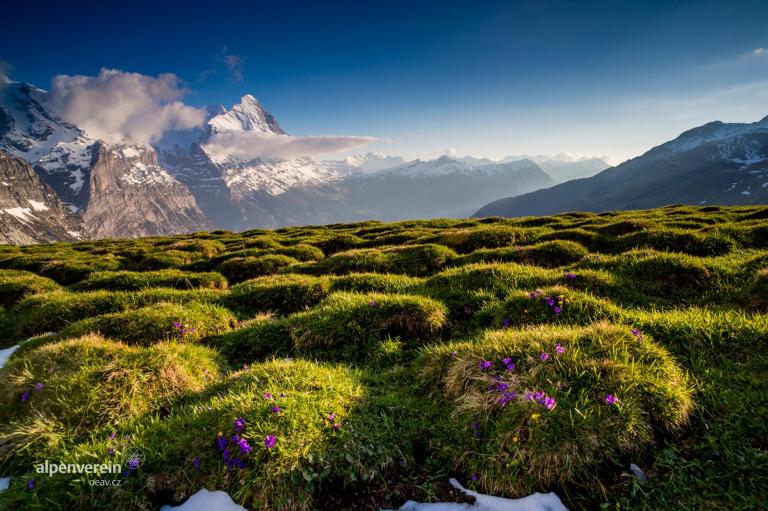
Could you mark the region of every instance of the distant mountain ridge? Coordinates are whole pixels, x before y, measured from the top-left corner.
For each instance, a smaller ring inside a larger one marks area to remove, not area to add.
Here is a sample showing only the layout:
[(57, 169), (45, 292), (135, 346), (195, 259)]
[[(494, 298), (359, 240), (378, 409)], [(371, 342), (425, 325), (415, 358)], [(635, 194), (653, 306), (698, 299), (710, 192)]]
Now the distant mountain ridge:
[(653, 148), (644, 154), (600, 173), (593, 177), (571, 181), (543, 190), (491, 202), (477, 211), (474, 216), (509, 216), (546, 215), (570, 211), (599, 211), (652, 208), (677, 203), (700, 205), (709, 204), (731, 205), (768, 204), (768, 117), (753, 123), (733, 123), (713, 122), (688, 130), (673, 140)]

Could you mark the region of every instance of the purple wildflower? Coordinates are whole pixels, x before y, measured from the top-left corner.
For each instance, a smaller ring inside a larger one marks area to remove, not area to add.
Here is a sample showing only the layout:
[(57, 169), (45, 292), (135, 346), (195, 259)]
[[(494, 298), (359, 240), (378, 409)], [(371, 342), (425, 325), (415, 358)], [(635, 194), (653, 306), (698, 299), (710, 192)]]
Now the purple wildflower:
[(26, 391), (21, 395), (21, 399), (20, 397), (22, 403), (26, 402), (29, 399), (30, 395), (28, 391)]
[(113, 441), (115, 438), (115, 434), (116, 436), (115, 432), (111, 432), (113, 433), (110, 433), (109, 437), (110, 441)]
[(35, 389), (37, 392), (41, 391), (43, 387), (43, 383), (39, 382), (35, 384)]
[(558, 315), (560, 314), (562, 310), (561, 307), (557, 306), (556, 305), (553, 309), (554, 314)]
[(271, 412), (274, 413), (280, 413), (280, 407), (276, 405), (271, 408)]
[(496, 386), (496, 390), (502, 392), (506, 391), (509, 387), (510, 386), (506, 383), (497, 383)]
[(458, 352), (456, 351), (452, 351), (451, 353), (451, 357), (456, 358), (458, 356)]
[(377, 301), (373, 300), (371, 300), (368, 304), (368, 306), (372, 307), (376, 307), (377, 305)]
[(270, 434), (265, 437), (264, 441), (264, 445), (269, 449), (271, 449), (275, 446), (276, 440), (275, 436), (272, 434)]
[(195, 469), (199, 469), (200, 467), (200, 462), (199, 457), (195, 457), (192, 461), (192, 464)]
[(639, 339), (639, 340), (643, 340), (643, 336), (638, 329), (634, 329), (634, 327), (631, 331), (632, 335)]
[(231, 464), (230, 453), (229, 449), (224, 449), (223, 453), (222, 453), (225, 464), (229, 467), (231, 467)]
[(556, 352), (557, 354), (561, 354), (565, 352), (565, 348), (562, 347), (560, 343), (557, 343), (556, 346)]
[(565, 274), (565, 278), (572, 280), (576, 278), (576, 274), (571, 272), (569, 272)]
[(529, 324), (525, 324), (524, 330), (527, 331), (529, 331), (531, 327), (531, 325)]
[(217, 444), (219, 451), (224, 450), (227, 444), (228, 441), (220, 432), (217, 436)]
[(115, 451), (113, 447), (111, 445), (108, 450), (109, 455), (112, 456), (114, 455)]
[(174, 327), (178, 329), (181, 329), (182, 328), (182, 324), (179, 322), (174, 322)]
[(252, 446), (250, 446), (245, 438), (240, 438), (239, 442), (237, 444), (243, 454), (246, 454), (251, 452), (252, 448)]
[(555, 303), (555, 300), (551, 297), (546, 297), (545, 300), (548, 306), (552, 307)]
[(333, 427), (333, 429), (337, 431), (341, 428), (340, 424), (336, 423), (334, 423), (332, 427)]
[(549, 354), (546, 352), (541, 352), (540, 357), (541, 362), (546, 361), (549, 359)]
[(501, 320), (502, 328), (508, 328), (510, 325), (510, 320), (505, 318)]
[(509, 363), (508, 365), (507, 363), (505, 367), (507, 371), (514, 371), (515, 369), (515, 364), (513, 363)]
[(332, 412), (328, 415), (327, 420), (332, 421), (336, 418), (334, 417), (336, 417), (334, 412)]
[(555, 406), (556, 402), (555, 398), (549, 397), (545, 397), (542, 403), (548, 410), (550, 410)]
[(611, 394), (607, 394), (605, 398), (605, 402), (609, 405), (615, 405), (618, 403), (618, 399), (613, 395)]
[(481, 359), (478, 364), (479, 368), (483, 370), (491, 369), (492, 365), (492, 361), (488, 360), (485, 360)]
[(30, 479), (27, 484), (27, 488), (28, 490), (32, 490), (35, 486), (35, 479), (34, 477)]
[(237, 432), (238, 432), (242, 431), (244, 427), (245, 421), (243, 417), (239, 417), (234, 420), (234, 426)]
[(128, 465), (129, 469), (134, 470), (138, 468), (139, 466), (140, 460), (137, 458), (133, 458), (133, 457), (128, 460)]
[(287, 395), (283, 392), (282, 391), (279, 395), (280, 398), (285, 398), (286, 396)]
[(537, 296), (535, 292), (531, 292), (529, 295), (531, 299), (536, 299), (536, 295)]
[(473, 481), (477, 481), (479, 479), (479, 475), (477, 473), (473, 473), (470, 477), (471, 480)]
[(541, 289), (537, 289), (536, 288), (535, 293), (537, 296), (542, 296), (543, 292)]
[(268, 400), (272, 399), (272, 394), (269, 392), (265, 392), (264, 397)]

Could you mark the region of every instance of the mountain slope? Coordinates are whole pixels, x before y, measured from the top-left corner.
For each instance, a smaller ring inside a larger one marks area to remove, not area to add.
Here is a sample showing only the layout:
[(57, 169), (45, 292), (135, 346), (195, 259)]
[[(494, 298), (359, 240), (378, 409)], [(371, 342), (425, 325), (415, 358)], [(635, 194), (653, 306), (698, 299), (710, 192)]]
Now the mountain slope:
[(93, 238), (120, 237), (134, 237), (192, 232), (209, 228), (210, 224), (187, 188), (158, 165), (155, 151), (152, 147), (137, 145), (111, 146), (101, 142), (94, 148), (94, 161), (89, 180), (89, 201), (83, 215), (86, 228)]
[(15, 158), (0, 149), (0, 243), (25, 244), (59, 241), (77, 241), (83, 237), (83, 229), (82, 220), (72, 213), (59, 199), (54, 190), (40, 180), (28, 162), (20, 158)]
[(500, 192), (520, 194), (555, 184), (553, 180), (534, 163), (529, 160), (499, 164), (477, 166), (443, 156), (435, 160), (410, 162), (400, 166), (365, 176), (353, 175), (338, 186), (343, 192), (353, 217), (348, 220), (356, 220), (373, 218), (385, 221), (390, 221), (414, 218), (460, 217), (468, 216), (485, 202), (499, 196)]
[(768, 117), (754, 123), (727, 124), (717, 121), (685, 132), (675, 139), (652, 149), (641, 156), (604, 171), (594, 177), (567, 182), (554, 187), (520, 196), (501, 199), (488, 204), (476, 212), (475, 216), (515, 216), (555, 214), (567, 211), (598, 211), (651, 208), (675, 203), (736, 205), (768, 203)]

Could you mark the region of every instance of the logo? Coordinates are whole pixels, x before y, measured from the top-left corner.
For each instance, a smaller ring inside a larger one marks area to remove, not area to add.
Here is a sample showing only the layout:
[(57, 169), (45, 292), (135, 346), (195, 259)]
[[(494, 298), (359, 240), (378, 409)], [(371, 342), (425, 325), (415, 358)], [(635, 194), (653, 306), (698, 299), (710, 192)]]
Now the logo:
[(131, 447), (126, 454), (126, 464), (130, 470), (134, 470), (140, 468), (143, 464), (145, 460), (145, 456), (143, 452), (140, 448), (136, 447)]

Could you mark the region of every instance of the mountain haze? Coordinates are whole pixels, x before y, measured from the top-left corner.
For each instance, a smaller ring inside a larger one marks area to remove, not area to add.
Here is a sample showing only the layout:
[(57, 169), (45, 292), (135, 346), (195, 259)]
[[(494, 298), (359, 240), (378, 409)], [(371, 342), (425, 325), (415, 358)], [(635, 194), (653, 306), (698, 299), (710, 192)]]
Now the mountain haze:
[(675, 139), (652, 149), (638, 157), (606, 170), (593, 177), (571, 181), (543, 190), (491, 202), (476, 212), (474, 216), (507, 216), (546, 215), (570, 211), (602, 211), (626, 209), (643, 209), (678, 203), (697, 205), (713, 204), (732, 205), (768, 203), (768, 117), (754, 123), (734, 123), (712, 122), (685, 132)]

